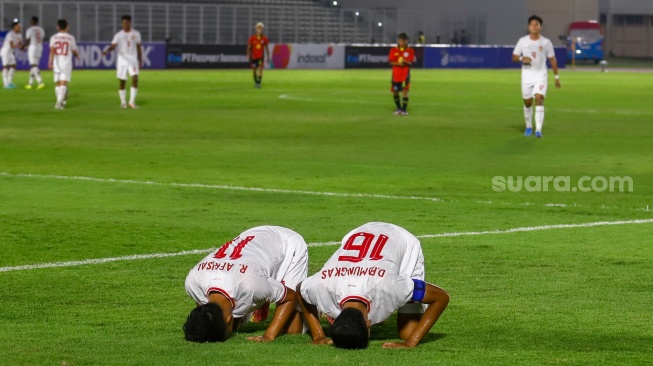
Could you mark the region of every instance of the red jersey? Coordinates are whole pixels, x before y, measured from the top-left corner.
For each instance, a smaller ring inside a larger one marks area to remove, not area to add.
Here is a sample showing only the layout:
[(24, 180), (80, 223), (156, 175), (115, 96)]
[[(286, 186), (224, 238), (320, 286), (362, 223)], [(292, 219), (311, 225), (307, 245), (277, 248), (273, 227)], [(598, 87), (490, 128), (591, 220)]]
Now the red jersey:
[(249, 37), (248, 45), (251, 46), (251, 52), (250, 57), (255, 60), (263, 58), (264, 54), (264, 50), (267, 46), (269, 42), (267, 37), (263, 35), (258, 37), (256, 34)]
[[(389, 62), (415, 62), (415, 54), (413, 49), (409, 47), (403, 48), (395, 47), (390, 50), (389, 57)], [(392, 73), (393, 82), (403, 82), (408, 78), (410, 70), (410, 66), (406, 65), (407, 66), (393, 66)]]

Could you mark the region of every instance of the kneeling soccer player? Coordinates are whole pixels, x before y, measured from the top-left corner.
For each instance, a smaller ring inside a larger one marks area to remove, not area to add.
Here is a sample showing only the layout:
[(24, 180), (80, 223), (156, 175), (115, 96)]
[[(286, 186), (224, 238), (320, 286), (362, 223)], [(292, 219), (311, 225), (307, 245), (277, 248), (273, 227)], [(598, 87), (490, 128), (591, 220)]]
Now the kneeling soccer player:
[(351, 231), (343, 238), (341, 247), (336, 251), (319, 272), (303, 281), (297, 288), (300, 304), (315, 344), (329, 344), (318, 320), (318, 310), (334, 320), (330, 329), (330, 335), (336, 348), (361, 349), (369, 347), (370, 326), (385, 321), (394, 311), (398, 310), (397, 321), (399, 336), (404, 342), (385, 342), (382, 348), (411, 348), (416, 346), (429, 331), (446, 308), (450, 298), (446, 291), (434, 285), (424, 282), (424, 259), (419, 240), (405, 229), (389, 223), (371, 222)]
[(271, 302), (276, 302), (277, 306), (273, 319), (263, 336), (247, 338), (253, 341), (271, 341), (281, 334), (300, 334), (304, 331), (301, 314), (296, 308), (297, 303), (294, 288), (307, 277), (308, 252), (306, 243), (301, 235), (289, 229), (275, 226), (261, 226), (247, 230), (206, 257), (189, 272), (185, 282), (186, 293), (198, 304), (190, 313), (183, 327), (186, 340), (194, 342), (221, 342), (227, 340), (233, 332), (247, 322), (253, 312)]

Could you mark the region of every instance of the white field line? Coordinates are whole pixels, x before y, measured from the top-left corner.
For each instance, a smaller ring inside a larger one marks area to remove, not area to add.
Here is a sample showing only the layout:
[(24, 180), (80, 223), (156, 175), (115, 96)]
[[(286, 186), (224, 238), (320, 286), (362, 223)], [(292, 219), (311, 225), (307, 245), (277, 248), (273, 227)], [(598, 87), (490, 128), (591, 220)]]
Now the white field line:
[[(207, 254), (216, 248), (210, 248), (169, 253), (161, 253), (134, 255), (116, 257), (92, 259), (64, 262), (57, 262), (36, 264), (5, 267), (0, 267), (0, 272), (5, 272), (64, 267), (71, 267), (122, 261), (127, 261), (192, 255)], [(594, 222), (577, 224), (563, 224), (515, 228), (500, 230), (468, 232), (458, 232), (420, 235), (416, 238), (425, 239), (444, 237), (454, 237), (513, 233), (578, 228), (639, 224), (653, 223), (653, 219), (635, 219), (633, 220), (611, 221)], [(309, 243), (308, 247), (336, 246), (340, 244), (339, 240), (330, 242), (314, 243)]]
[(234, 186), (192, 183), (168, 183), (152, 181), (141, 181), (124, 179), (102, 178), (98, 178), (82, 176), (41, 175), (37, 174), (15, 174), (4, 172), (0, 172), (0, 176), (31, 178), (38, 178), (87, 181), (107, 183), (135, 184), (142, 185), (180, 187), (240, 191), (249, 191), (271, 193), (277, 193), (307, 195), (321, 196), (342, 197), (373, 198), (400, 200), (442, 201), (438, 197), (415, 196), (404, 196), (377, 194), (326, 192), (297, 190)]
[[(341, 103), (353, 104), (378, 105), (382, 104), (387, 105), (388, 103), (380, 100), (378, 101), (352, 100), (339, 100), (319, 98), (313, 98), (296, 96), (289, 94), (281, 94), (277, 98), (286, 100), (306, 102), (322, 102), (343, 104)], [(558, 112), (569, 113), (596, 114), (636, 115), (648, 115), (652, 114), (651, 112), (632, 110), (608, 110), (586, 109), (582, 108), (576, 109), (556, 108), (552, 106), (550, 110)], [(445, 103), (413, 102), (411, 102), (415, 105), (441, 107), (459, 107), (464, 108), (461, 104)], [(504, 110), (517, 111), (522, 109), (515, 107), (507, 107), (495, 106), (489, 108), (497, 110)], [(483, 108), (488, 109), (488, 107)]]

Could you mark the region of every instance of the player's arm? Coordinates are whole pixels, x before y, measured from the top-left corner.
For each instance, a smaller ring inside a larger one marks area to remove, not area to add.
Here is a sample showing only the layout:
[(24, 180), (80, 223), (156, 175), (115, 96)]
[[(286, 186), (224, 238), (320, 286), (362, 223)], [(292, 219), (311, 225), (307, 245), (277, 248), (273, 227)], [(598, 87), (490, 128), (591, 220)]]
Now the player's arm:
[(250, 60), (251, 58), (251, 51), (252, 47), (251, 43), (248, 43), (246, 51), (247, 59)]
[(29, 46), (30, 42), (30, 38), (26, 38), (26, 39), (21, 48), (23, 50), (24, 50)]
[(266, 44), (265, 49), (265, 53), (266, 57), (264, 61), (264, 62), (268, 62), (270, 61), (270, 57), (269, 46), (270, 45)]
[(318, 312), (317, 306), (308, 303), (302, 298), (301, 293), (301, 282), (297, 287), (296, 291), (297, 297), (297, 301), (300, 306), (305, 321), (308, 327), (313, 339), (313, 344), (328, 344), (332, 343), (326, 336), (322, 327), (319, 321)]
[(80, 57), (77, 49), (73, 49), (72, 52), (72, 53), (78, 61), (79, 59), (80, 61)]
[(50, 47), (49, 57), (48, 62), (48, 69), (51, 70), (53, 69), (53, 61), (55, 54), (56, 50), (54, 47)]
[[(445, 290), (434, 285), (420, 281), (426, 288), (422, 291), (418, 291), (419, 284), (416, 282), (416, 289), (413, 295), (413, 300), (425, 304), (429, 304), (421, 318), (416, 322), (406, 322), (400, 330), (400, 334), (408, 335), (404, 342), (387, 342), (383, 344), (382, 348), (412, 348), (418, 345), (423, 338), (430, 330), (444, 311), (448, 305), (450, 298), (449, 294)], [(422, 295), (423, 299), (419, 299)]]
[(284, 328), (290, 319), (294, 312), (297, 304), (297, 296), (294, 290), (286, 288), (286, 296), (279, 302), (277, 304), (274, 316), (269, 326), (263, 336), (257, 337), (249, 337), (248, 340), (262, 342), (266, 342), (273, 341), (277, 336), (281, 334)]
[(553, 70), (555, 76), (555, 80), (556, 88), (561, 88), (561, 84), (559, 78), (559, 72), (558, 67), (557, 60), (554, 55), (554, 57), (549, 58), (549, 61)]
[(117, 43), (112, 43), (109, 47), (102, 52), (102, 56), (106, 56), (107, 54), (111, 52), (117, 47)]
[(137, 43), (137, 56), (139, 64), (139, 68), (142, 68), (143, 66), (142, 48), (141, 44), (139, 43)]

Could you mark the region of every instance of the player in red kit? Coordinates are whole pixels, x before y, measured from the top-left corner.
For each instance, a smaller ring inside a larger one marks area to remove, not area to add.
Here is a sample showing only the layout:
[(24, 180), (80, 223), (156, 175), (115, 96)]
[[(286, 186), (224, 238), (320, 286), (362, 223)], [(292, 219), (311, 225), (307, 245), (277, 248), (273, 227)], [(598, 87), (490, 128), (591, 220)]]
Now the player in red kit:
[[(395, 102), (397, 109), (394, 114), (397, 115), (408, 115), (407, 111), (408, 101), (408, 94), (410, 86), (410, 67), (415, 60), (415, 54), (413, 49), (408, 46), (408, 36), (405, 32), (398, 35), (398, 43), (397, 47), (391, 49), (389, 55), (389, 61), (392, 66), (392, 86), (391, 90), (393, 93)], [(400, 99), (400, 91), (403, 95), (403, 105)]]
[(251, 65), (256, 88), (260, 88), (261, 86), (262, 77), (265, 60), (270, 58), (268, 45), (269, 43), (268, 39), (263, 33), (264, 27), (263, 23), (260, 22), (255, 25), (256, 33), (249, 38), (247, 50), (247, 56)]

